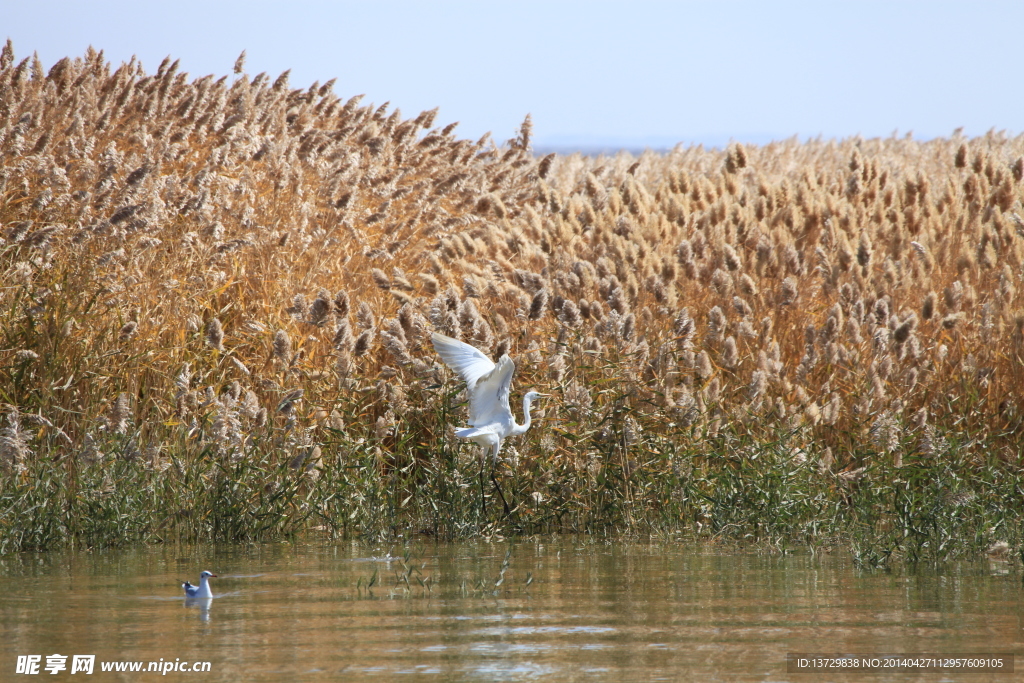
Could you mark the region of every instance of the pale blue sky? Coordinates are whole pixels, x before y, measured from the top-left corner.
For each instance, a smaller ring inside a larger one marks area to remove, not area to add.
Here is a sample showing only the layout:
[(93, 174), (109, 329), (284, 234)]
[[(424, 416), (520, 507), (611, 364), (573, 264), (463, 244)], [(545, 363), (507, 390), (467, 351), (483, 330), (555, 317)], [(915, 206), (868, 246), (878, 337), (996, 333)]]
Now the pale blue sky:
[(276, 74), (291, 68), (293, 88), (337, 78), (335, 92), (344, 97), (365, 92), (367, 102), (392, 102), (408, 117), (439, 105), (439, 124), (460, 120), (459, 134), (475, 138), (490, 130), (498, 141), (511, 137), (527, 112), (533, 115), (536, 144), (555, 143), (573, 138), (582, 143), (666, 146), (674, 141), (720, 143), (731, 138), (753, 142), (796, 135), (807, 137), (885, 136), (910, 131), (922, 138), (947, 135), (961, 125), (972, 136), (993, 128), (1024, 132), (1024, 89), (1021, 77), (1024, 2), (942, 1), (770, 2), (766, 1), (668, 2), (533, 2), (329, 2), (85, 0), (0, 0), (0, 38), (10, 37), (20, 58), (37, 51), (47, 68), (60, 57), (80, 55), (90, 43), (118, 64), (136, 54), (152, 72), (169, 53), (192, 75), (228, 75), (239, 52), (247, 50), (247, 72)]

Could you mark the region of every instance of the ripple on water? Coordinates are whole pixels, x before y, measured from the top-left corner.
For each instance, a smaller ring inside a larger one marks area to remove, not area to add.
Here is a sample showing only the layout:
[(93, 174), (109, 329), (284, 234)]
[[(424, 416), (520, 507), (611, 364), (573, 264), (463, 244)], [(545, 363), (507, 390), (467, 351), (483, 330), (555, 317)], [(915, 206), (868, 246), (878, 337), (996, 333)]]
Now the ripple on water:
[[(566, 538), (514, 544), (500, 591), (492, 586), (502, 569), (507, 545), (479, 543), (408, 545), (410, 575), (399, 557), (359, 545), (149, 549), (0, 557), (0, 578), (18, 589), (0, 596), (0, 666), (26, 654), (97, 654), (97, 660), (209, 660), (212, 666), (202, 683), (237, 681), (389, 679), (496, 681), (529, 680), (799, 680), (785, 675), (786, 652), (1022, 652), (1018, 626), (1024, 588), (1015, 569), (1009, 575), (966, 563), (893, 575), (858, 572), (846, 557), (729, 553), (701, 546), (586, 543)], [(203, 568), (219, 573), (217, 598), (188, 610), (180, 589), (182, 573)], [(907, 679), (878, 675), (876, 681)]]

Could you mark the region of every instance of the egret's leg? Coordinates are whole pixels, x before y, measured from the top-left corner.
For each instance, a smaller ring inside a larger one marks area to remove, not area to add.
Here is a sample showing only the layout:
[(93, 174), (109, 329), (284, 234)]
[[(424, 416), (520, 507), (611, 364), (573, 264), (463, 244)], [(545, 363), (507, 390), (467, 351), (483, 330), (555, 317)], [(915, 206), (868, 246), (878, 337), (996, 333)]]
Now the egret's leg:
[(486, 508), (485, 485), (484, 476), (485, 458), (481, 456), (480, 479), (480, 486), (482, 511), (484, 517), (486, 520)]
[(500, 449), (500, 441), (494, 444), (494, 451), (492, 456), (491, 469), (491, 479), (500, 498), (503, 504), (504, 513), (507, 518), (510, 514), (510, 509), (507, 503), (500, 486), (496, 478), (495, 469), (498, 457), (498, 453)]
[(510, 509), (503, 494), (502, 490), (495, 476), (493, 469), (492, 468), (491, 477), (492, 481), (499, 496), (503, 504), (504, 513), (506, 517), (510, 515)]
[(483, 518), (486, 519), (487, 515), (487, 498), (483, 491), (483, 468), (481, 465), (480, 470), (480, 506), (483, 510)]

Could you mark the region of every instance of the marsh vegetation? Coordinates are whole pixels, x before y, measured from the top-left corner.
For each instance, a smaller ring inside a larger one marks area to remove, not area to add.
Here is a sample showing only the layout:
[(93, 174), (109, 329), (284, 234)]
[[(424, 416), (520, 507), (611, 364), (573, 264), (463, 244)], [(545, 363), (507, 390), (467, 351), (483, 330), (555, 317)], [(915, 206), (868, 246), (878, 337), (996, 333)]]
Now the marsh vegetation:
[[(168, 59), (151, 75), (135, 61), (114, 68), (95, 50), (44, 69), (37, 59), (17, 60), (10, 43), (0, 54), (0, 420), (0, 550), (178, 540), (262, 540), (312, 531), (379, 538), (421, 532), (449, 539), (484, 533), (569, 532), (651, 534), (851, 548), (866, 563), (1018, 550), (1021, 538), (1021, 392), (1024, 387), (1024, 312), (1017, 297), (1024, 264), (1024, 138), (993, 132), (978, 138), (782, 141), (761, 147), (679, 148), (665, 155), (534, 158), (529, 118), (507, 143), (458, 139), (455, 124), (435, 128), (436, 110), (405, 119), (398, 109), (337, 97), (332, 82), (294, 89), (286, 74), (249, 76), (241, 57), (232, 76), (191, 78)], [(450, 429), (464, 417), (460, 387), (430, 348), (433, 329), (518, 361), (517, 391), (533, 386), (553, 397), (498, 470), (516, 510), (506, 519), (482, 511), (475, 451), (456, 443)]]

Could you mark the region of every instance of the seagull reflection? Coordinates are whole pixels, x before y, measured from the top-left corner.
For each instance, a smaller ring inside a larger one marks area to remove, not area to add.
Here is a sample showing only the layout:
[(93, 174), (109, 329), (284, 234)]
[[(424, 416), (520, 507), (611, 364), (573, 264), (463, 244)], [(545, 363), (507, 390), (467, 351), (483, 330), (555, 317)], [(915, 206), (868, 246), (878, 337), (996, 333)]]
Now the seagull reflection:
[(210, 617), (209, 612), (213, 602), (213, 598), (202, 598), (186, 597), (184, 603), (186, 608), (194, 608), (199, 610), (199, 617), (201, 621), (205, 622), (209, 621)]

